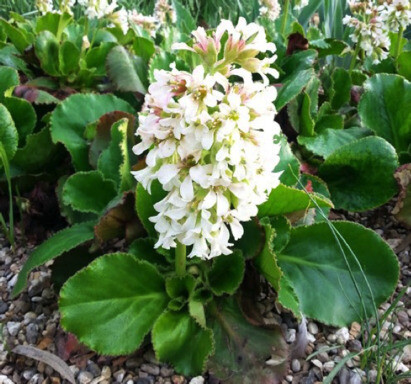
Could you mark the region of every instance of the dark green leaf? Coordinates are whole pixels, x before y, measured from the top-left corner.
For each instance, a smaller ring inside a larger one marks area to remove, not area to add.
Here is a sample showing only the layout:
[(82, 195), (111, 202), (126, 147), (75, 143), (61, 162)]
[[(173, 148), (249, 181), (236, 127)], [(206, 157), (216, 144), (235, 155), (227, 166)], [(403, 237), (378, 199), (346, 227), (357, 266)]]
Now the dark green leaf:
[(140, 238), (135, 240), (132, 244), (130, 244), (128, 252), (136, 257), (137, 259), (146, 261), (157, 266), (161, 270), (170, 269), (171, 265), (170, 263), (172, 260), (167, 259), (167, 257), (157, 252), (154, 247), (155, 245), (155, 240), (151, 238)]
[(7, 157), (10, 161), (16, 153), (18, 142), (18, 133), (11, 115), (7, 109), (3, 104), (0, 104), (0, 141), (4, 148)]
[(336, 68), (332, 75), (332, 88), (331, 105), (334, 110), (338, 110), (340, 108), (345, 104), (349, 102), (351, 95), (351, 81), (350, 74), (345, 69), (341, 68)]
[(398, 74), (402, 75), (403, 76), (409, 81), (411, 81), (411, 51), (405, 51), (407, 52), (402, 52), (399, 56), (397, 61), (398, 69)]
[(68, 280), (61, 289), (59, 304), (61, 315), (61, 324), (66, 330), (75, 334), (80, 341), (99, 353), (107, 355), (121, 355), (128, 354), (137, 349), (145, 336), (150, 330), (157, 319), (166, 307), (168, 301), (165, 291), (163, 278), (154, 267), (148, 263), (137, 260), (134, 256), (122, 253), (103, 255)]
[(166, 291), (170, 298), (175, 299), (182, 297), (186, 301), (192, 294), (196, 285), (196, 280), (191, 274), (187, 274), (181, 277), (179, 276), (173, 276), (166, 279)]
[(76, 46), (75, 44), (69, 41), (65, 41), (59, 49), (59, 67), (62, 74), (67, 75), (77, 71), (79, 67), (80, 54), (81, 54), (80, 50)]
[(58, 232), (39, 246), (33, 251), (20, 272), (15, 286), (14, 287), (12, 293), (13, 297), (17, 296), (25, 288), (28, 275), (33, 269), (55, 258), (85, 242), (93, 239), (94, 235), (93, 226), (94, 228), (94, 222), (87, 222), (85, 223), (77, 224)]
[(36, 55), (40, 62), (41, 68), (48, 74), (52, 76), (59, 76), (60, 73), (59, 68), (59, 43), (57, 39), (51, 32), (47, 31), (43, 31), (37, 35), (34, 45)]
[(177, 17), (176, 25), (178, 29), (181, 33), (189, 36), (197, 27), (196, 23), (188, 9), (182, 5), (180, 1), (176, 0), (172, 0), (172, 4), (174, 9), (176, 13), (176, 19)]
[(3, 100), (4, 96), (4, 93), (9, 89), (16, 86), (20, 84), (18, 72), (14, 69), (10, 67), (1, 66), (0, 69), (0, 100)]
[(235, 249), (240, 249), (245, 259), (252, 259), (256, 257), (261, 251), (264, 243), (264, 234), (263, 230), (261, 226), (256, 218), (253, 219), (242, 224), (244, 229), (244, 235), (238, 240), (234, 244)]
[(334, 227), (338, 230), (350, 246), (364, 271), (376, 301), (372, 300), (363, 276), (354, 258), (345, 245), (342, 245), (356, 282), (359, 288), (359, 292), (355, 288), (346, 263), (333, 234), (327, 223), (320, 223), (305, 227), (297, 227), (292, 229), (289, 243), (278, 255), (278, 263), (285, 274), (292, 284), (299, 299), (302, 312), (308, 317), (317, 319), (322, 322), (338, 326), (348, 325), (354, 321), (360, 321), (364, 319), (359, 293), (362, 296), (367, 312), (367, 318), (374, 314), (373, 307), (377, 307), (391, 295), (397, 283), (399, 270), (397, 258), (388, 245), (374, 232), (357, 224), (348, 222), (333, 222)]
[(134, 52), (136, 55), (141, 57), (146, 61), (148, 62), (155, 52), (155, 46), (153, 41), (147, 38), (139, 36), (136, 36), (133, 43), (133, 48)]
[(234, 294), (240, 285), (243, 279), (245, 267), (245, 262), (241, 252), (239, 251), (235, 251), (229, 255), (220, 256), (214, 259), (212, 267), (209, 271), (207, 276), (210, 287), (214, 294), (219, 296), (225, 294)]
[(332, 153), (319, 168), (319, 175), (327, 184), (329, 188), (333, 202), (337, 208), (341, 208), (353, 211), (362, 211), (374, 208), (388, 201), (397, 192), (397, 186), (393, 174), (398, 165), (397, 156), (393, 147), (383, 139), (376, 137), (367, 137), (345, 145), (339, 148)]
[(279, 162), (274, 169), (274, 172), (283, 172), (280, 177), (281, 183), (288, 186), (294, 186), (297, 182), (296, 178), (298, 178), (299, 174), (300, 163), (292, 151), (290, 145), (289, 145), (285, 136), (281, 135), (277, 140), (281, 143), (281, 148), (279, 154), (280, 161)]

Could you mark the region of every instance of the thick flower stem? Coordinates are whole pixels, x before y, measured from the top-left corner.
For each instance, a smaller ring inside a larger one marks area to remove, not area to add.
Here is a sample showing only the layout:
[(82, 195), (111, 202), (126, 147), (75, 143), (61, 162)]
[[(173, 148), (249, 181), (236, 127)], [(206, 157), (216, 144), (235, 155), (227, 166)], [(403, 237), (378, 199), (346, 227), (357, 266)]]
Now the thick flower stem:
[(403, 36), (403, 31), (404, 31), (402, 26), (400, 26), (399, 29), (397, 37), (396, 45), (395, 46), (394, 57), (396, 65), (398, 66), (398, 59), (400, 52), (401, 43)]
[(284, 35), (286, 27), (288, 16), (289, 6), (290, 0), (285, 0), (284, 3), (283, 13), (283, 17), (281, 27), (281, 34)]
[(177, 276), (184, 276), (186, 272), (186, 247), (185, 245), (180, 243), (181, 242), (177, 242), (177, 245), (175, 255), (175, 267)]
[(356, 61), (360, 51), (360, 47), (361, 39), (360, 37), (357, 42), (355, 50), (352, 56), (349, 71), (349, 73), (350, 75), (355, 67)]

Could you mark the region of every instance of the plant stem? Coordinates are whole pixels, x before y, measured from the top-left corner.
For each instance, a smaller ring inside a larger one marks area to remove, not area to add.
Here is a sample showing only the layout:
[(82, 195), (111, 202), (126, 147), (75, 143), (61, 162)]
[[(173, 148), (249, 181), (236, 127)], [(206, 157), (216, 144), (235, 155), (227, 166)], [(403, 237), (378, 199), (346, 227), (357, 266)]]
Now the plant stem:
[(177, 242), (177, 245), (175, 255), (175, 268), (177, 276), (184, 276), (186, 272), (186, 247), (185, 245), (180, 243), (181, 242)]
[(289, 6), (290, 0), (285, 0), (284, 3), (283, 14), (284, 12), (281, 27), (281, 34), (284, 35), (286, 27), (286, 25), (288, 17)]
[(402, 26), (399, 27), (399, 29), (396, 44), (394, 53), (394, 57), (396, 65), (398, 65), (397, 61), (400, 53), (401, 42), (403, 37), (403, 31), (404, 31)]
[(356, 62), (356, 60), (359, 54), (360, 48), (361, 38), (359, 38), (357, 42), (355, 50), (352, 56), (352, 57), (349, 69), (349, 74), (351, 74), (353, 69), (354, 69)]

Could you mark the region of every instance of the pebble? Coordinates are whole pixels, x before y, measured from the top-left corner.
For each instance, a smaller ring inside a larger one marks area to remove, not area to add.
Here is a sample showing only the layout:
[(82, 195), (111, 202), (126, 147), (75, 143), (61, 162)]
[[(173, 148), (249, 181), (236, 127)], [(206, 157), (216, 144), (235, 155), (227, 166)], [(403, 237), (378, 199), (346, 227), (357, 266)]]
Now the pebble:
[(204, 384), (204, 378), (202, 376), (199, 376), (192, 378), (189, 384)]
[(378, 374), (376, 370), (373, 369), (368, 372), (370, 382), (373, 383), (375, 383), (377, 378), (377, 374)]
[(320, 369), (324, 368), (323, 367), (323, 365), (321, 361), (317, 359), (313, 359), (311, 362), (312, 364)]
[(38, 325), (34, 323), (31, 323), (27, 325), (26, 330), (26, 339), (29, 344), (35, 344), (37, 343), (38, 335)]
[(7, 323), (7, 327), (8, 333), (12, 336), (16, 336), (18, 333), (21, 327), (21, 323), (19, 322), (10, 321)]
[(145, 372), (146, 372), (151, 375), (156, 376), (158, 376), (160, 373), (160, 368), (157, 366), (153, 364), (141, 364), (140, 369)]
[(333, 361), (328, 361), (323, 364), (323, 369), (325, 373), (329, 373), (330, 372), (334, 369), (335, 365), (335, 362)]
[(355, 339), (353, 340), (349, 340), (347, 343), (347, 347), (350, 351), (355, 352), (360, 352), (362, 349), (362, 345), (360, 341)]
[(124, 378), (126, 373), (124, 369), (121, 369), (119, 370), (115, 372), (114, 372), (113, 376), (117, 382), (121, 383), (122, 382)]
[(293, 359), (291, 363), (291, 368), (293, 372), (299, 372), (301, 369), (301, 364), (299, 360), (297, 359)]
[(318, 325), (317, 324), (313, 322), (309, 322), (307, 327), (309, 332), (313, 335), (316, 335), (319, 331)]
[(88, 384), (92, 381), (94, 377), (90, 372), (86, 371), (81, 371), (78, 375), (77, 379), (80, 384)]
[(296, 330), (291, 328), (287, 330), (286, 337), (286, 341), (287, 343), (291, 343), (295, 342), (296, 338)]
[(160, 370), (160, 373), (162, 377), (169, 377), (174, 373), (174, 369), (166, 366), (162, 366)]
[(8, 309), (8, 307), (7, 303), (3, 302), (5, 301), (0, 300), (0, 314), (4, 314)]
[(92, 361), (89, 360), (87, 366), (87, 371), (91, 373), (93, 376), (94, 377), (100, 376), (101, 374), (101, 370), (97, 364)]
[(335, 334), (337, 342), (340, 344), (344, 344), (349, 340), (350, 336), (349, 332), (347, 327), (342, 327), (344, 328), (339, 329)]

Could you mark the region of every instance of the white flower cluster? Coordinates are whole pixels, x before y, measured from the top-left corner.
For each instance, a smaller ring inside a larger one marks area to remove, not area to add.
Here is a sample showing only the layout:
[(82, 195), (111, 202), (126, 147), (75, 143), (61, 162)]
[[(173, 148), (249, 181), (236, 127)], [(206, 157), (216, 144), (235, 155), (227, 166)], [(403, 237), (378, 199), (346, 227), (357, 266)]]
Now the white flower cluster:
[(391, 32), (398, 32), (401, 27), (404, 31), (411, 22), (411, 4), (409, 0), (388, 0), (378, 7), (379, 12), (379, 16), (381, 20)]
[(354, 2), (350, 3), (351, 10), (354, 16), (346, 15), (343, 19), (343, 23), (353, 28), (353, 33), (349, 36), (354, 43), (359, 43), (361, 49), (365, 52), (366, 56), (371, 57), (375, 64), (387, 58), (390, 45), (390, 41), (386, 27), (379, 16), (377, 8), (371, 0), (367, 2)]
[(170, 5), (168, 0), (157, 0), (155, 4), (154, 13), (154, 17), (158, 23), (162, 24), (169, 23), (175, 23), (176, 21), (176, 15), (172, 6)]
[[(173, 68), (169, 71), (157, 70), (154, 75), (156, 80), (149, 88), (143, 111), (140, 115), (137, 133), (142, 141), (133, 148), (138, 155), (149, 149), (146, 159), (147, 167), (132, 174), (150, 192), (152, 182), (157, 179), (168, 193), (166, 197), (153, 206), (159, 214), (150, 218), (159, 234), (156, 246), (165, 248), (176, 247), (176, 241), (192, 247), (189, 257), (196, 256), (205, 259), (231, 253), (230, 231), (234, 239), (238, 239), (244, 234), (241, 222), (249, 220), (257, 214), (257, 206), (267, 200), (269, 192), (279, 184), (279, 173), (272, 173), (279, 160), (280, 145), (274, 143), (274, 136), (280, 133), (280, 127), (274, 120), (276, 111), (273, 102), (276, 96), (276, 89), (265, 82), (254, 82), (250, 71), (232, 64), (238, 59), (233, 53), (241, 54), (241, 49), (255, 49), (254, 56), (259, 53), (258, 47), (264, 50), (273, 46), (260, 36), (250, 33), (256, 40), (238, 32), (242, 27), (244, 31), (255, 30), (255, 25), (243, 26), (243, 21), (235, 29), (229, 21), (223, 21), (218, 33), (223, 29), (229, 33), (224, 49), (220, 44), (221, 35), (210, 37), (202, 42), (212, 44), (232, 59), (224, 57), (230, 71), (206, 71), (217, 66), (199, 65), (190, 73)], [(243, 78), (241, 83), (231, 83), (232, 76)], [(192, 35), (203, 37), (198, 30)], [(195, 43), (201, 45), (201, 41)]]
[(146, 16), (141, 13), (140, 13), (135, 10), (129, 12), (128, 19), (129, 17), (129, 23), (132, 24), (136, 25), (147, 31), (151, 36), (155, 36), (155, 34), (157, 27), (157, 21), (155, 17), (151, 16)]
[(279, 0), (261, 0), (259, 1), (260, 5), (259, 12), (262, 17), (265, 17), (273, 21), (276, 20), (279, 16), (281, 11), (281, 7), (278, 1)]
[(294, 9), (296, 10), (300, 10), (306, 6), (308, 5), (309, 1), (310, 0), (295, 0), (294, 3)]
[(43, 14), (50, 13), (54, 11), (53, 6), (53, 1), (51, 0), (36, 0), (36, 7), (41, 14)]
[(75, 5), (76, 1), (77, 0), (63, 0), (59, 3), (59, 7), (55, 10), (53, 6), (53, 0), (36, 0), (36, 7), (41, 14), (52, 13), (68, 13), (72, 15), (72, 10), (71, 8)]

